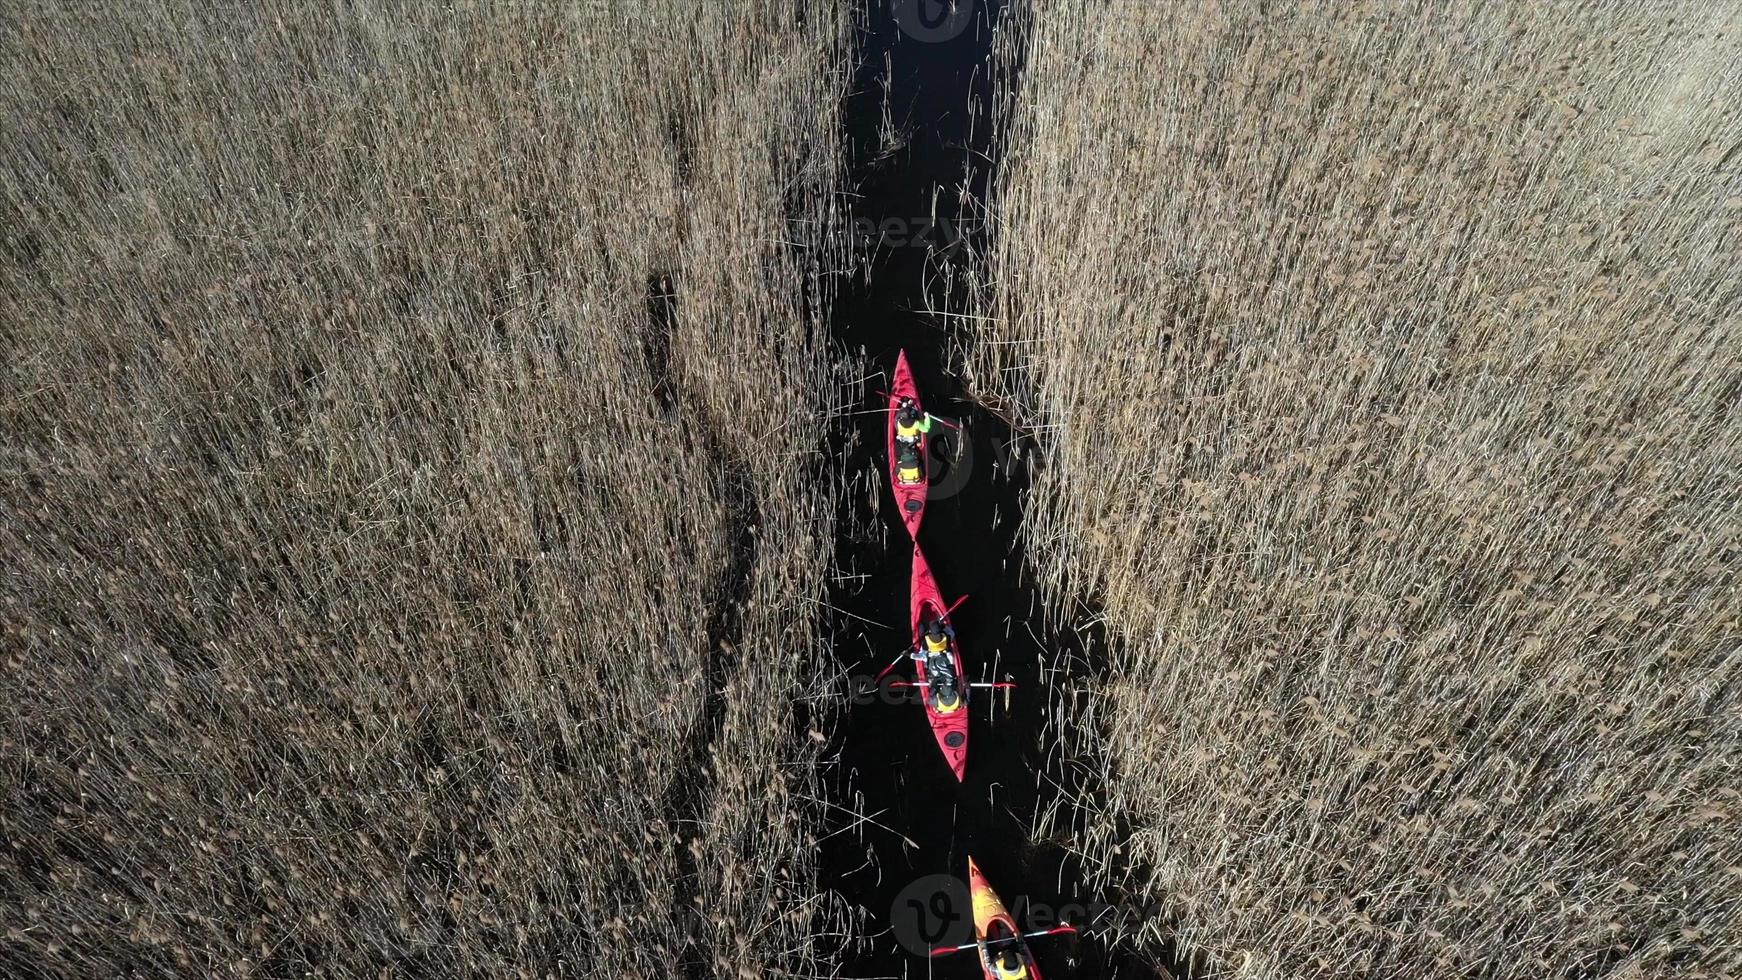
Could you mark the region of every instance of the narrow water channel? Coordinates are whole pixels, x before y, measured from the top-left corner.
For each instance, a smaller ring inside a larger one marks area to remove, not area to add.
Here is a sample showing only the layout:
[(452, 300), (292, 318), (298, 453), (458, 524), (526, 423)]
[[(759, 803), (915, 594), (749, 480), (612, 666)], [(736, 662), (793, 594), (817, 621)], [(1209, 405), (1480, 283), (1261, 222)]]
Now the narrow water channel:
[[(919, 704), (884, 697), (859, 699), (844, 712), (830, 777), (834, 799), (876, 822), (828, 838), (821, 856), (826, 885), (860, 905), (872, 927), (887, 929), (862, 949), (847, 951), (842, 974), (849, 977), (979, 977), (972, 955), (930, 961), (912, 953), (914, 932), (940, 923), (909, 903), (942, 874), (961, 878), (972, 854), (1018, 920), (1111, 898), (1088, 893), (1063, 841), (1030, 841), (1031, 817), (1056, 799), (1062, 767), (1045, 759), (1041, 743), (1043, 722), (1074, 679), (1099, 677), (1106, 658), (1093, 630), (1071, 622), (1047, 629), (1041, 596), (1025, 576), (1018, 531), (1032, 454), (998, 418), (972, 405), (947, 359), (959, 322), (933, 312), (961, 305), (942, 286), (941, 266), (966, 260), (958, 238), (973, 231), (954, 224), (962, 189), (980, 197), (993, 170), (985, 119), (971, 126), (968, 107), (989, 104), (988, 60), (1003, 2), (960, 0), (954, 13), (935, 3), (883, 0), (872, 5), (857, 75), (845, 108), (851, 219), (870, 258), (870, 266), (841, 284), (832, 330), (843, 356), (864, 355), (875, 374), (855, 393), (861, 401), (836, 432), (836, 445), (855, 481), (842, 507), (830, 625), (842, 671), (861, 677), (875, 673), (906, 649), (910, 547), (884, 477), (883, 397), (898, 350), (906, 349), (928, 410), (963, 425), (961, 436), (941, 439), (932, 474), (934, 486), (919, 539), (947, 600), (970, 596), (953, 615), (970, 680), (1014, 680), (1019, 686), (1006, 700), (1002, 692), (974, 691), (966, 782), (957, 785), (938, 751)], [(1040, 940), (1032, 947), (1046, 977), (1157, 977), (1165, 974), (1132, 958), (1112, 956), (1078, 914), (1084, 937)], [(1095, 792), (1094, 776), (1078, 773), (1071, 788)]]

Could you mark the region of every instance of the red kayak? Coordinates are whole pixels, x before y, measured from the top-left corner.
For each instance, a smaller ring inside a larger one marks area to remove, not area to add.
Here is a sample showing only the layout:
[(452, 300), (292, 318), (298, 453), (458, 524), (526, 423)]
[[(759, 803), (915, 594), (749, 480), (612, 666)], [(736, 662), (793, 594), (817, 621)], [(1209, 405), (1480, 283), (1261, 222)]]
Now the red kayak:
[(924, 412), (908, 360), (903, 350), (898, 357), (889, 398), (887, 437), (888, 465), (892, 488), (902, 519), (911, 537), (916, 541), (924, 510), (928, 486), (928, 475), (926, 469), (927, 436), (923, 433), (918, 434), (919, 477), (917, 481), (905, 483), (901, 480), (897, 448), (897, 414), (904, 404), (911, 404), (918, 412)]
[[(924, 666), (919, 664), (916, 685), (921, 691), (927, 716), (941, 751), (958, 781), (964, 779), (968, 738), (968, 686), (958, 642), (951, 638), (949, 654), (953, 661), (954, 685), (940, 686), (928, 683)], [(938, 618), (949, 628), (949, 611), (920, 548), (916, 543), (913, 552), (910, 594), (911, 627), (914, 649), (923, 649), (925, 623)]]

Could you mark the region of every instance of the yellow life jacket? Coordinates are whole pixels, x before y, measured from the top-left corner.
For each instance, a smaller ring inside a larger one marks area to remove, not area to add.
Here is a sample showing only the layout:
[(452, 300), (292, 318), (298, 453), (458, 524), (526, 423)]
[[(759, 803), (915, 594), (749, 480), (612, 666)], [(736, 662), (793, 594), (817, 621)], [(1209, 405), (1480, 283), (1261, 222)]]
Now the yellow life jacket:
[(922, 472), (920, 467), (916, 465), (911, 467), (905, 466), (898, 467), (898, 478), (902, 483), (909, 484), (913, 484), (921, 482), (922, 478)]
[(910, 424), (901, 422), (898, 417), (897, 422), (896, 433), (898, 438), (909, 440), (916, 440), (920, 434), (920, 430), (917, 423)]
[(950, 700), (946, 701), (944, 695), (940, 694), (934, 700), (934, 708), (940, 713), (951, 713), (957, 711), (963, 706), (959, 693), (953, 691), (949, 693)]
[(924, 636), (924, 641), (927, 652), (932, 653), (942, 653), (948, 651), (949, 648), (947, 635), (940, 635), (935, 639), (929, 635)]
[(1028, 973), (1025, 964), (1019, 962), (1013, 967), (1005, 967), (1003, 960), (1000, 958), (993, 963), (995, 975), (1002, 980), (1026, 980)]

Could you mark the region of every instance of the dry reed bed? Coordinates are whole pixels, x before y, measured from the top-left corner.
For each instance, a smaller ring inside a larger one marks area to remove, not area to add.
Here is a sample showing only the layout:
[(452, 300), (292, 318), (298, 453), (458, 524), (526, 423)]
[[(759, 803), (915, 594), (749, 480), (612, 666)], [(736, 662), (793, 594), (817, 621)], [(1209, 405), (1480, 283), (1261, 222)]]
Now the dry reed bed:
[[(1120, 646), (1112, 675), (1060, 732), (1069, 749), (1114, 766), (1113, 797), (1042, 819), (1037, 834), (1070, 834), (1103, 880), (1169, 904), (1187, 946), (1237, 976), (1717, 977), (1742, 975), (1738, 530), (1738, 242), (1742, 27), (1733, 11), (1660, 4), (1433, 4), (1410, 12), (1374, 5), (1155, 4), (1036, 0), (1022, 8), (1021, 75), (1004, 77), (1003, 172), (988, 206), (995, 236), (969, 356), (976, 389), (1038, 435), (1047, 461), (1030, 499), (1026, 533), (1058, 594), (1096, 597)], [(1157, 943), (1165, 929), (1153, 922), (1131, 941)]]
[[(811, 833), (815, 751), (784, 705), (822, 682), (814, 602), (830, 551), (831, 487), (805, 456), (821, 448), (828, 395), (815, 257), (781, 242), (821, 231), (839, 168), (832, 145), (845, 27), (831, 7), (752, 4), (551, 5), (477, 16), (415, 5), (198, 12), (179, 5), (28, 4), (0, 15), (2, 341), (0, 631), (0, 974), (780, 976), (818, 971), (817, 933), (844, 926), (817, 893)], [(661, 275), (674, 282), (669, 310), (646, 294)]]

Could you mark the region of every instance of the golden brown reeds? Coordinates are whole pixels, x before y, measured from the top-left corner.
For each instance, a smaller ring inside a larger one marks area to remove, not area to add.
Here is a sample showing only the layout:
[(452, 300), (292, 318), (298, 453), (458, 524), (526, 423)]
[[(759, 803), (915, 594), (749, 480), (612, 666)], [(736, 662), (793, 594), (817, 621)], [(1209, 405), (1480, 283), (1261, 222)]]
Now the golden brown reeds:
[(1080, 847), (1101, 878), (1172, 906), (1185, 945), (1237, 976), (1717, 977), (1742, 975), (1741, 629), (1736, 560), (1742, 433), (1736, 419), (1742, 289), (1735, 274), (1742, 136), (1741, 25), (1733, 7), (1668, 4), (1190, 4), (1037, 0), (1023, 6), (1020, 75), (1005, 77), (1004, 166), (988, 208), (994, 231), (969, 357), (978, 391), (1036, 433), (1046, 455), (1026, 520), (1034, 557), (1059, 593), (1095, 596), (1119, 647), (1111, 675), (1067, 737), (1113, 767), (1105, 813), (1075, 812)]
[(839, 165), (832, 138), (847, 28), (833, 6), (756, 3), (544, 4), (479, 11), (422, 4), (240, 6), (27, 4), (0, 13), (0, 440), (0, 974), (21, 975), (740, 976), (814, 972), (834, 912), (814, 896), (814, 745), (792, 726), (790, 701), (822, 681), (815, 609), (831, 544), (832, 477), (810, 463), (831, 407), (814, 255), (790, 244), (821, 246)]

